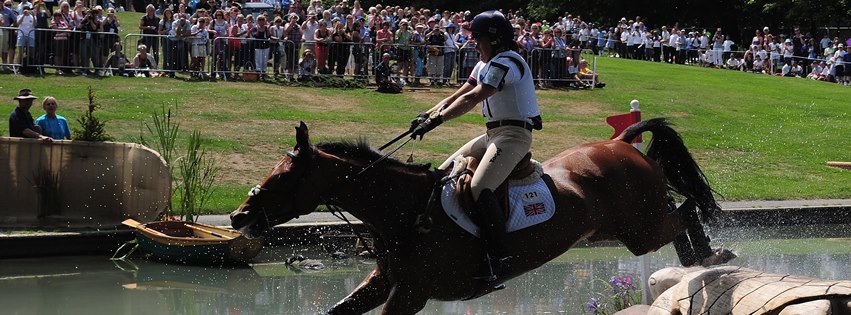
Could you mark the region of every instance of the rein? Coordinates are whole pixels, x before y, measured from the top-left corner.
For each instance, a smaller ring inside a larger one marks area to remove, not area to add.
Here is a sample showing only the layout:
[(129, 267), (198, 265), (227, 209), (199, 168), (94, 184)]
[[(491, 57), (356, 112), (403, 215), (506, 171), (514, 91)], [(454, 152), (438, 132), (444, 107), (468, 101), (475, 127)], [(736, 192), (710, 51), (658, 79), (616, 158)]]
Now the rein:
[(352, 234), (356, 236), (359, 241), (363, 244), (366, 251), (374, 257), (383, 259), (385, 255), (380, 255), (376, 252), (371, 249), (367, 244), (369, 244), (365, 240), (360, 234), (356, 232), (352, 223), (348, 220), (343, 211), (340, 207), (331, 204), (329, 200), (328, 200), (323, 197), (322, 202), (330, 211), (331, 209), (331, 214), (340, 219), (346, 223), (350, 229)]

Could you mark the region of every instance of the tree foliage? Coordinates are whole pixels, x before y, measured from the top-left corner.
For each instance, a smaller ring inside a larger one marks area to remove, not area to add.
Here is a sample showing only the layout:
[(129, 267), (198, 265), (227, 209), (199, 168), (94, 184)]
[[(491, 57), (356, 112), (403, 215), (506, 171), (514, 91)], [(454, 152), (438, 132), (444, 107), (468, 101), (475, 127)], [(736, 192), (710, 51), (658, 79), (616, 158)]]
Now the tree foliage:
[(84, 115), (77, 119), (77, 121), (81, 126), (81, 128), (73, 128), (72, 140), (93, 141), (101, 142), (104, 141), (110, 141), (114, 139), (105, 131), (105, 122), (94, 116), (94, 112), (98, 106), (96, 96), (90, 85), (88, 88), (88, 105), (86, 113)]
[(534, 0), (526, 1), (506, 0), (462, 1), (440, 0), (429, 1), (419, 0), (407, 1), (393, 0), (380, 3), (386, 6), (391, 5), (410, 6), (434, 9), (457, 11), (469, 10), (474, 14), (489, 9), (522, 10), (525, 17), (537, 21), (545, 19), (552, 21), (568, 12), (575, 16), (579, 15), (584, 20), (606, 26), (613, 26), (622, 16), (632, 20), (639, 15), (651, 29), (677, 23), (681, 26), (713, 29), (719, 26), (735, 38), (749, 38), (755, 30), (768, 26), (775, 34), (790, 33), (793, 27), (798, 26), (805, 32), (821, 33), (825, 27), (848, 26), (851, 22), (851, 0), (718, 0), (714, 1), (700, 0), (660, 0), (651, 2), (616, 0)]

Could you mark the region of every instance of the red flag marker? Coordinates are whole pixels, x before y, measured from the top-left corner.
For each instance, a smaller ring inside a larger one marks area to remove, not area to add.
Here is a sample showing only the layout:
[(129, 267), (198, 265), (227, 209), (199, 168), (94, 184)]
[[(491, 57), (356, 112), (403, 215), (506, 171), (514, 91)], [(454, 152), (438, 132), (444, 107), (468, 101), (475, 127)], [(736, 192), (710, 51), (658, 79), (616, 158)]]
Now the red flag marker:
[[(639, 107), (639, 100), (632, 100), (630, 103), (631, 108), (630, 113), (626, 114), (616, 115), (610, 116), (605, 119), (607, 123), (614, 128), (614, 133), (610, 138), (613, 139), (620, 135), (626, 128), (632, 125), (641, 121), (641, 113)], [(634, 138), (632, 143), (635, 144), (643, 142), (641, 136)]]

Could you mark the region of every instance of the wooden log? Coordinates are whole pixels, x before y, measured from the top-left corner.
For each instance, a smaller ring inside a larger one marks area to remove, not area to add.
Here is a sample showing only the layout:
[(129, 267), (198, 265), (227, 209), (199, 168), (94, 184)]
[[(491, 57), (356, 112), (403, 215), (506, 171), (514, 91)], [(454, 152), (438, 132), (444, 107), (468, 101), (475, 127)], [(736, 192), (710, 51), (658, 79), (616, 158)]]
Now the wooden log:
[(666, 268), (650, 276), (651, 291), (656, 292), (671, 283), (676, 283), (658, 296), (647, 314), (805, 314), (809, 315), (830, 314), (851, 314), (851, 309), (848, 302), (851, 298), (851, 280), (823, 280), (791, 275), (775, 274), (733, 266), (726, 266), (707, 269)]
[(844, 162), (832, 161), (828, 161), (827, 164), (828, 166), (846, 169), (851, 169), (851, 162)]

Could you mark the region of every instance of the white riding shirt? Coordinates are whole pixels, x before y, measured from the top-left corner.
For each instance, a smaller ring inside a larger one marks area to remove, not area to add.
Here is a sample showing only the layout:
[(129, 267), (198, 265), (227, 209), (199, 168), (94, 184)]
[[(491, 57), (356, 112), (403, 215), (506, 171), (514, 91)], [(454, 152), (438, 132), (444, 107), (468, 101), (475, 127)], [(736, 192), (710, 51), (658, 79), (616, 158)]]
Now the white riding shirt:
[(508, 50), (497, 54), (487, 62), (479, 61), (473, 69), (467, 82), (472, 85), (483, 84), (495, 88), (498, 92), (484, 100), (482, 106), (483, 116), (487, 117), (489, 122), (504, 120), (517, 120), (532, 123), (531, 117), (541, 116), (535, 94), (535, 88), (530, 67), (520, 55), (514, 51)]

